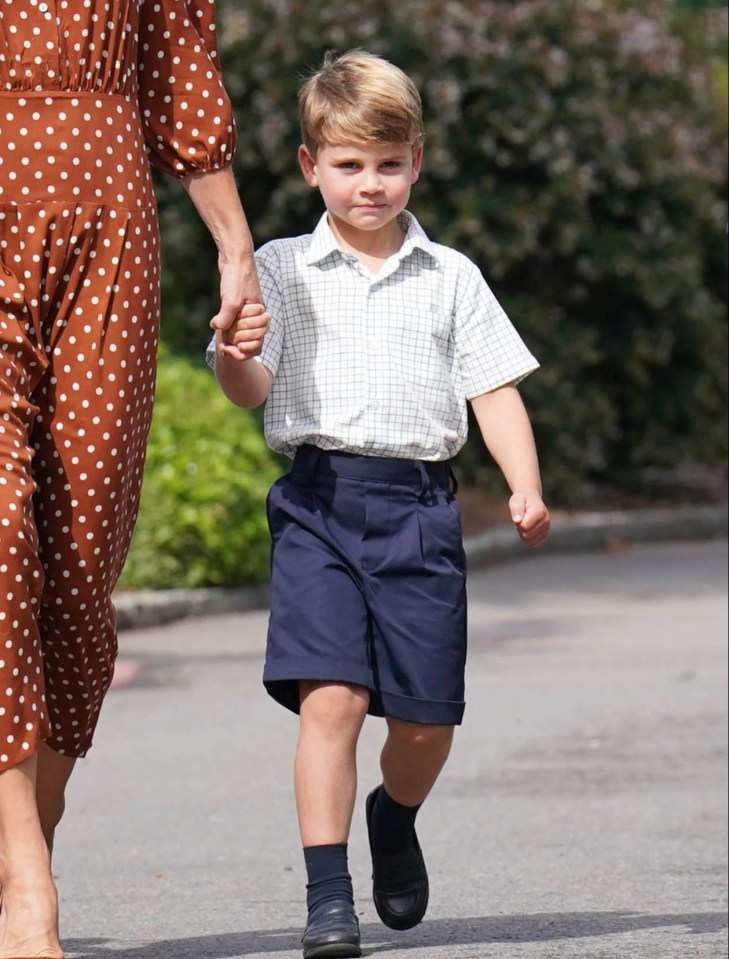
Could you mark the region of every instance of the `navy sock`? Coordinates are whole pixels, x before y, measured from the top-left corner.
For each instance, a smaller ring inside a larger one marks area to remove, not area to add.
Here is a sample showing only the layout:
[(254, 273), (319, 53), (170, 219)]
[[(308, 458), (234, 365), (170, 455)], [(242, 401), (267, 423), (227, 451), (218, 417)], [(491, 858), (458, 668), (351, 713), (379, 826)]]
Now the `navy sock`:
[(338, 900), (345, 900), (354, 905), (353, 885), (348, 866), (348, 844), (329, 845), (305, 848), (304, 853), (308, 878), (307, 893), (307, 904), (309, 912), (323, 903)]
[(393, 800), (382, 786), (379, 791), (372, 811), (372, 826), (374, 853), (378, 855), (395, 855), (406, 851), (412, 848), (414, 844), (414, 830), (416, 819), (421, 807), (406, 807)]

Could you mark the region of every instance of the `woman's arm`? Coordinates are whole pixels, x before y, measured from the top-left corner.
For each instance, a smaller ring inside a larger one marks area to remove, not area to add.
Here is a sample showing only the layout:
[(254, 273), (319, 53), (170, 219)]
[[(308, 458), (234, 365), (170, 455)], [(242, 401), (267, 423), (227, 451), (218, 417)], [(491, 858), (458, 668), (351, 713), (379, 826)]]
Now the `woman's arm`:
[(182, 182), (199, 214), (205, 223), (217, 246), (221, 280), (220, 287), (221, 303), (219, 312), (213, 319), (211, 325), (216, 329), (229, 329), (239, 316), (246, 305), (263, 303), (255, 262), (253, 241), (231, 169), (225, 169), (187, 176)]
[(261, 296), (253, 255), (253, 242), (231, 169), (237, 142), (237, 135), (232, 106), (221, 75), (214, 20), (215, 5), (208, 0), (159, 0), (143, 4), (140, 13), (139, 72), (139, 98), (150, 159), (160, 170), (181, 180), (217, 245), (221, 279), (221, 307), (213, 322), (216, 327), (229, 328), (246, 303), (261, 303)]
[(526, 544), (533, 547), (541, 545), (548, 536), (550, 527), (549, 513), (542, 500), (542, 491), (537, 452), (530, 420), (518, 390), (512, 386), (506, 386), (472, 399), (472, 406), (486, 446), (501, 470), (512, 493), (509, 506), (512, 519), (520, 536)]

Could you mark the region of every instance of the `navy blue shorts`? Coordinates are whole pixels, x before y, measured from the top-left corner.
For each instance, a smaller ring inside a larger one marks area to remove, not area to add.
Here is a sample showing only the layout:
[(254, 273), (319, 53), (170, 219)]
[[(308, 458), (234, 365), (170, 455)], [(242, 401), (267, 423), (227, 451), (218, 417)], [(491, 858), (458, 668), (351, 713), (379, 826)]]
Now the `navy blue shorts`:
[(296, 713), (300, 708), (300, 680), (358, 685), (371, 691), (370, 713), (422, 724), (460, 725), (464, 712), (464, 680), (466, 656), (466, 569), (459, 513), (449, 464), (326, 453), (306, 445), (297, 452), (292, 471), (275, 483), (268, 497), (268, 516), (272, 539), (271, 611), (264, 678), (265, 687), (274, 699)]

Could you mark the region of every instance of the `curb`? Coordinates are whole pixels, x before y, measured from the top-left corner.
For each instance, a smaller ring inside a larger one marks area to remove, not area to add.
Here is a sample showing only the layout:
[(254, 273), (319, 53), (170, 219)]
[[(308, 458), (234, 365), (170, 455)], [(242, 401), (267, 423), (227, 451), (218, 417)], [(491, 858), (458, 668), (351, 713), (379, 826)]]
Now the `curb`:
[[(596, 550), (637, 543), (722, 539), (728, 536), (729, 510), (725, 504), (639, 511), (591, 512), (553, 521), (549, 542), (536, 553), (527, 552), (509, 524), (499, 525), (477, 536), (467, 538), (464, 543), (469, 565), (479, 566), (548, 554)], [(114, 597), (118, 630), (156, 627), (183, 619), (229, 613), (248, 612), (267, 609), (268, 591), (266, 586), (234, 588), (184, 589), (122, 593)]]
[(726, 505), (714, 506), (692, 506), (636, 511), (589, 512), (554, 521), (548, 542), (537, 552), (526, 551), (509, 525), (499, 526), (467, 541), (467, 555), (471, 564), (483, 565), (508, 559), (531, 557), (545, 554), (599, 550), (622, 544), (718, 539), (728, 537), (729, 512)]

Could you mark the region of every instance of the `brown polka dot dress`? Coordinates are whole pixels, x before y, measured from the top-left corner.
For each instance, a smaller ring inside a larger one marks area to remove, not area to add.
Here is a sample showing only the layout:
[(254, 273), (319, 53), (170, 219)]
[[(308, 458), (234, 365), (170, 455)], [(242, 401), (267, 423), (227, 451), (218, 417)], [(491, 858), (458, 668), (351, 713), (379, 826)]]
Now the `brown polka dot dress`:
[(34, 754), (43, 740), (61, 754), (80, 758), (89, 750), (104, 695), (110, 686), (117, 649), (112, 593), (127, 554), (137, 510), (153, 397), (159, 318), (159, 242), (149, 162), (175, 176), (228, 167), (235, 147), (235, 125), (218, 69), (212, 0), (0, 0), (0, 772)]

